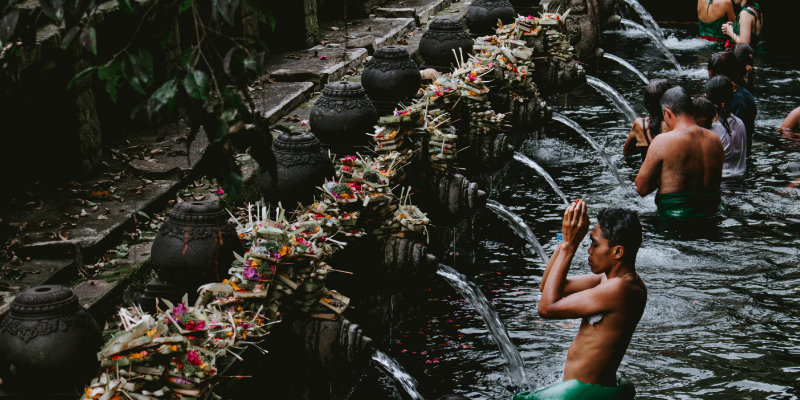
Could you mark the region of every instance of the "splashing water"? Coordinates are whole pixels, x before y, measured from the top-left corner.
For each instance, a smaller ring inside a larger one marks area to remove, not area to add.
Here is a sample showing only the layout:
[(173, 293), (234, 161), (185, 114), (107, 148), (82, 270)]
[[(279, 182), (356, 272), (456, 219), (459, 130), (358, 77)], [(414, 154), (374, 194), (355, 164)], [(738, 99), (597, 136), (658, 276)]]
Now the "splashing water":
[(609, 53), (604, 53), (604, 58), (614, 61), (626, 68), (630, 71), (637, 75), (645, 84), (648, 84), (649, 82), (648, 78), (641, 72), (628, 62), (621, 58)]
[(530, 386), (521, 355), (511, 341), (506, 328), (494, 309), (480, 290), (467, 280), (463, 274), (448, 266), (440, 264), (436, 273), (441, 276), (462, 296), (467, 299), (470, 304), (483, 318), (501, 353), (508, 363), (507, 369), (509, 377), (514, 385), (522, 389), (530, 388)]
[(403, 369), (401, 365), (395, 360), (385, 353), (376, 349), (371, 358), (374, 361), (402, 387), (412, 400), (424, 400), (423, 396), (417, 391), (417, 381)]
[(600, 157), (607, 166), (612, 174), (623, 189), (628, 190), (628, 183), (621, 178), (617, 169), (610, 160), (601, 146), (583, 129), (576, 122), (565, 116), (557, 112), (553, 112), (552, 119), (565, 125), (581, 135), (597, 152)]
[(520, 162), (533, 169), (541, 176), (542, 176), (551, 187), (562, 200), (565, 205), (569, 205), (569, 201), (567, 197), (559, 187), (553, 178), (549, 174), (546, 170), (533, 160), (526, 156), (518, 152), (514, 152), (514, 159)]
[(636, 119), (636, 114), (629, 103), (615, 90), (611, 86), (599, 79), (595, 77), (587, 75), (587, 83), (591, 86), (607, 99), (615, 105), (619, 111), (626, 115), (631, 123)]
[(669, 60), (673, 64), (678, 71), (683, 70), (675, 57), (672, 53), (664, 44), (661, 39), (648, 30), (643, 26), (633, 21), (625, 19), (621, 19), (621, 24), (631, 29), (638, 30), (644, 33), (649, 36), (652, 41), (662, 52)]
[(487, 200), (487, 206), (495, 212), (499, 216), (505, 220), (516, 234), (526, 240), (533, 247), (544, 263), (545, 266), (549, 259), (544, 249), (530, 228), (519, 215), (512, 212), (505, 206), (493, 200)]
[(648, 31), (652, 33), (655, 37), (663, 38), (664, 36), (663, 32), (650, 13), (636, 0), (624, 0), (624, 2), (633, 8), (642, 20)]

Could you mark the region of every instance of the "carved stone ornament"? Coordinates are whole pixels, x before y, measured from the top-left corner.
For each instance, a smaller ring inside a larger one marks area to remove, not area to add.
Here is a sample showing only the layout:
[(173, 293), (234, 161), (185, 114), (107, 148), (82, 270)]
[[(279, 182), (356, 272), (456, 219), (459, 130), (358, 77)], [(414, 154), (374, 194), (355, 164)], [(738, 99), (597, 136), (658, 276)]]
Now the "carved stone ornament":
[(273, 205), (279, 201), (285, 205), (294, 204), (299, 201), (305, 203), (311, 201), (317, 192), (316, 188), (328, 177), (332, 177), (334, 173), (333, 165), (327, 154), (321, 147), (320, 141), (310, 132), (295, 132), (291, 133), (283, 133), (274, 140), (272, 146), (272, 151), (277, 162), (277, 177), (273, 177), (268, 171), (264, 171), (259, 174), (257, 180), (260, 189)]
[(420, 41), (419, 48), (420, 54), (424, 61), (423, 68), (434, 68), (444, 73), (452, 71), (452, 67), (455, 63), (455, 54), (463, 54), (465, 58), (472, 53), (473, 42), (470, 36), (464, 29), (460, 22), (449, 18), (437, 18), (429, 25), (429, 29), (424, 33)]
[(377, 122), (377, 112), (362, 85), (356, 82), (339, 81), (328, 83), (324, 88), (322, 94), (317, 100), (311, 110), (309, 121), (311, 131), (320, 141), (323, 147), (341, 155), (353, 154), (357, 151), (362, 151), (364, 146), (369, 145), (371, 138), (368, 134), (372, 132), (374, 126)]
[(375, 105), (379, 115), (386, 115), (391, 113), (397, 106), (399, 102), (407, 101), (416, 94), (420, 87), (421, 77), (417, 64), (413, 61), (405, 48), (396, 46), (388, 46), (377, 49), (370, 61), (366, 63), (361, 76), (361, 81), (370, 99)]

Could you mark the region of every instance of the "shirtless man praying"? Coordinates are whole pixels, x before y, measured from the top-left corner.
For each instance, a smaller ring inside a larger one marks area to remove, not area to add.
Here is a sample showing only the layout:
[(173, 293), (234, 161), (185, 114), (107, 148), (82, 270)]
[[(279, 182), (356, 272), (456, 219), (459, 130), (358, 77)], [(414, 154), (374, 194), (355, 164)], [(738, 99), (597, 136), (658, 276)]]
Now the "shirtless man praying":
[(571, 262), (580, 243), (588, 231), (589, 221), (584, 200), (577, 200), (566, 209), (562, 225), (563, 239), (549, 260), (540, 285), (542, 293), (538, 311), (543, 318), (552, 319), (582, 318), (580, 329), (569, 349), (565, 366), (563, 382), (535, 392), (521, 392), (514, 396), (514, 400), (584, 399), (633, 399), (635, 392), (632, 383), (623, 378), (617, 380), (616, 373), (645, 307), (647, 292), (644, 283), (635, 271), (635, 259), (642, 240), (642, 229), (636, 212), (619, 209), (604, 209), (599, 212), (598, 221), (590, 235), (591, 244), (588, 250), (591, 273), (567, 277)]

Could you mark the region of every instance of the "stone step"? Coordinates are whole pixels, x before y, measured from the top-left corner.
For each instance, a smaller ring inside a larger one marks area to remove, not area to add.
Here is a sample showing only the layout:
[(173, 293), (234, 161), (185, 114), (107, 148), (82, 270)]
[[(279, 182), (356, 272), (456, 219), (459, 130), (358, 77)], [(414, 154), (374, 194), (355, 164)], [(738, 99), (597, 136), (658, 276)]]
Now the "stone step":
[(416, 26), (426, 25), (435, 14), (443, 10), (451, 5), (451, 0), (407, 0), (393, 5), (387, 5), (376, 9), (374, 13), (377, 17), (390, 18), (414, 18)]

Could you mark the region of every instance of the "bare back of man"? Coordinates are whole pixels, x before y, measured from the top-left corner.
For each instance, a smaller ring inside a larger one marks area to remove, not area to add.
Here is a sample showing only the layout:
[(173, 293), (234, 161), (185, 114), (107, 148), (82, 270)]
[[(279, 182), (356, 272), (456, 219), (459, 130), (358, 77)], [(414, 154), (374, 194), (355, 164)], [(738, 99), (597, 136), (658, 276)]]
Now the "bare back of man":
[(693, 124), (658, 135), (652, 142), (644, 163), (636, 180), (637, 190), (642, 196), (657, 188), (660, 194), (684, 192), (714, 192), (719, 191), (724, 150), (718, 136), (711, 131)]

